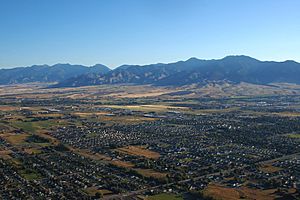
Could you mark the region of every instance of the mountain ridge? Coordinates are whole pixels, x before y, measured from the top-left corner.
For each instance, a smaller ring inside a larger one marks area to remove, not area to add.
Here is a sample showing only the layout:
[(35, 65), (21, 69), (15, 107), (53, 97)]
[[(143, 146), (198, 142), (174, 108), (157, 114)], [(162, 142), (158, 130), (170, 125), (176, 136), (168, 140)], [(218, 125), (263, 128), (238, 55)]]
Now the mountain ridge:
[[(257, 84), (266, 84), (274, 82), (283, 82), (300, 84), (300, 63), (290, 60), (280, 62), (270, 61), (261, 61), (251, 57), (243, 55), (232, 55), (219, 59), (214, 59), (208, 60), (192, 57), (184, 61), (179, 61), (171, 63), (160, 63), (144, 65), (122, 65), (112, 70), (105, 66), (100, 64), (89, 67), (81, 65), (61, 64), (51, 65), (35, 65), (26, 68), (0, 69), (0, 84), (22, 83), (38, 81), (43, 82), (59, 82), (51, 87), (72, 87), (107, 84), (149, 84), (161, 86), (176, 86), (187, 85), (197, 83), (204, 83), (216, 81), (226, 81), (234, 83), (245, 82)], [(12, 72), (9, 77), (6, 72), (10, 70)]]
[(77, 76), (84, 74), (93, 73), (97, 73), (102, 74), (106, 73), (111, 70), (103, 65), (99, 64), (89, 67), (81, 65), (74, 65), (66, 63), (66, 64), (59, 63), (54, 65), (33, 65), (29, 67), (20, 67), (8, 69), (0, 69), (0, 84), (15, 84), (19, 83), (38, 82), (58, 82)]
[(82, 80), (64, 81), (56, 85), (56, 87), (70, 87), (94, 85), (109, 84), (122, 84), (126, 83), (135, 84), (149, 84), (163, 86), (178, 86), (196, 83), (206, 83), (210, 81), (227, 81), (235, 83), (246, 82), (257, 84), (266, 84), (274, 82), (287, 82), (300, 84), (300, 63), (293, 61), (285, 61), (281, 62), (269, 61), (261, 61), (251, 57), (242, 55), (236, 56), (228, 56), (221, 59), (204, 60), (193, 57), (185, 61), (180, 61), (172, 63), (162, 64), (162, 63), (146, 65), (124, 65), (109, 72), (107, 74), (95, 76), (94, 78), (87, 80), (83, 76), (79, 78)]

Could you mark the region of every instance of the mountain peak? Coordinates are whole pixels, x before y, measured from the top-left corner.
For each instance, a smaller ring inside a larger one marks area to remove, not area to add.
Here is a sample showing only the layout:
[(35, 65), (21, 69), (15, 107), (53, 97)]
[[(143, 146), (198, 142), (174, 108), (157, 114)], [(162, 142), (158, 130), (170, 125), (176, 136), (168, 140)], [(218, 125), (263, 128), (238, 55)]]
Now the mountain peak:
[(225, 57), (221, 60), (253, 60), (258, 61), (258, 60), (249, 56), (243, 55), (230, 55)]

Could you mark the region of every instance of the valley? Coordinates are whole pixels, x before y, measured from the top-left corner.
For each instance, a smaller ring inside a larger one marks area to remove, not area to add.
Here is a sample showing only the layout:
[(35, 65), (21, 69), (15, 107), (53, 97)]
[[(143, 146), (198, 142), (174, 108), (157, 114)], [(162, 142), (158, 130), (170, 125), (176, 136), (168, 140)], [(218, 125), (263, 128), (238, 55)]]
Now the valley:
[(214, 83), (203, 85), (187, 85), (179, 87), (123, 84), (91, 86), (71, 88), (49, 88), (47, 82), (0, 86), (0, 182), (3, 187), (0, 193), (1, 199), (56, 199), (60, 198), (97, 199), (204, 199), (299, 199), (300, 176), (299, 172), (300, 154), (300, 141), (298, 136), (300, 132), (300, 101), (299, 86), (295, 84), (279, 83), (260, 85), (245, 83), (234, 84), (224, 83)]

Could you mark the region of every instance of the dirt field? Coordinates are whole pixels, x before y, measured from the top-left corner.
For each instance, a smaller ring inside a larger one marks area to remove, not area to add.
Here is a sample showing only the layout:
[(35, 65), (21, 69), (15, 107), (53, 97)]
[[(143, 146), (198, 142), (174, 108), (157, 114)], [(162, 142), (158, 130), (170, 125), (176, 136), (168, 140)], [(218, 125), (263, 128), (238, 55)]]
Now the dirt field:
[(203, 191), (204, 196), (209, 197), (211, 197), (216, 200), (236, 200), (240, 199), (257, 200), (274, 200), (275, 196), (271, 194), (275, 192), (274, 190), (264, 190), (252, 189), (244, 187), (238, 188), (230, 188), (219, 185), (213, 184), (209, 184), (207, 188)]
[(277, 167), (270, 165), (272, 164), (268, 164), (266, 165), (262, 165), (260, 168), (260, 170), (266, 173), (272, 173), (282, 170), (282, 168)]
[(118, 152), (127, 154), (136, 156), (140, 156), (145, 157), (151, 159), (158, 159), (160, 156), (160, 154), (156, 152), (148, 150), (144, 147), (140, 146), (126, 146), (128, 147), (124, 147), (116, 149)]
[(133, 168), (135, 165), (132, 163), (119, 160), (112, 160), (114, 161), (110, 161), (110, 163), (116, 166), (126, 168)]

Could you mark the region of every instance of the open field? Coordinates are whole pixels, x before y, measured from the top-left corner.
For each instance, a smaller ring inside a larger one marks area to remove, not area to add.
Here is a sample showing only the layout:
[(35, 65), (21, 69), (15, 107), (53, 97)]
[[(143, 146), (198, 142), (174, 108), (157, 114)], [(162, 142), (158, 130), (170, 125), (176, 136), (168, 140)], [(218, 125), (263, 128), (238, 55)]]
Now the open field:
[(26, 141), (25, 142), (26, 138), (30, 135), (25, 133), (20, 134), (10, 133), (6, 133), (4, 134), (0, 134), (0, 137), (6, 140), (10, 143), (14, 145), (24, 144)]
[(166, 178), (167, 174), (168, 173), (163, 173), (155, 171), (151, 169), (143, 169), (135, 168), (134, 170), (140, 174), (145, 177), (150, 177), (158, 179), (162, 179)]
[(298, 133), (295, 133), (291, 134), (287, 134), (286, 136), (290, 138), (299, 139), (300, 139), (300, 134)]
[(277, 172), (283, 169), (278, 167), (273, 166), (270, 164), (265, 164), (267, 165), (262, 165), (260, 168), (260, 170), (266, 173), (272, 173)]
[(179, 107), (164, 105), (126, 105), (122, 106), (116, 105), (105, 105), (105, 107), (108, 107), (118, 109), (126, 109), (136, 111), (154, 112), (159, 112), (176, 111), (186, 111), (189, 109), (185, 107)]
[(140, 146), (126, 146), (128, 147), (124, 147), (116, 149), (118, 152), (127, 154), (137, 156), (141, 156), (152, 159), (158, 159), (160, 157), (159, 153), (152, 151), (148, 150), (144, 147)]
[(109, 162), (111, 163), (111, 164), (119, 167), (128, 168), (133, 168), (135, 165), (132, 163), (119, 160), (113, 160)]
[(56, 126), (63, 125), (64, 123), (63, 121), (55, 120), (46, 120), (44, 121), (14, 121), (12, 122), (12, 126), (16, 128), (21, 129), (26, 132), (29, 133), (35, 133), (39, 131), (43, 131), (48, 130)]
[(239, 188), (228, 188), (223, 186), (211, 184), (203, 191), (204, 196), (209, 197), (211, 197), (216, 200), (236, 200), (240, 199), (257, 200), (273, 200), (277, 197), (276, 196), (272, 194), (276, 191), (274, 190), (265, 190), (251, 189), (243, 187)]

